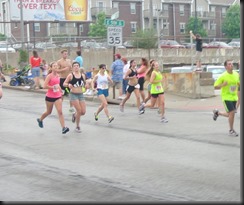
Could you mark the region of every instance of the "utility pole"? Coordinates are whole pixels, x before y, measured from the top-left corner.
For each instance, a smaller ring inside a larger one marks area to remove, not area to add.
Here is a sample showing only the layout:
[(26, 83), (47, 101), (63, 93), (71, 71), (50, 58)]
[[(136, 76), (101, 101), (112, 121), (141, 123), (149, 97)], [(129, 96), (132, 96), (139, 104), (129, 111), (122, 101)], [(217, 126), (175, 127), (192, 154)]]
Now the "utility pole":
[(158, 48), (160, 48), (160, 32), (161, 28), (160, 30), (159, 17), (160, 11), (158, 7), (157, 10), (157, 36), (158, 44)]
[(20, 24), (21, 28), (21, 38), (22, 50), (24, 50), (24, 28), (23, 13), (23, 7), (22, 0), (20, 0), (20, 22), (21, 26)]
[(149, 4), (150, 2), (149, 7), (149, 26), (151, 30), (153, 27), (153, 5), (152, 0), (150, 0)]
[(194, 27), (194, 34), (198, 33), (197, 32), (197, 0), (195, 0), (195, 14)]

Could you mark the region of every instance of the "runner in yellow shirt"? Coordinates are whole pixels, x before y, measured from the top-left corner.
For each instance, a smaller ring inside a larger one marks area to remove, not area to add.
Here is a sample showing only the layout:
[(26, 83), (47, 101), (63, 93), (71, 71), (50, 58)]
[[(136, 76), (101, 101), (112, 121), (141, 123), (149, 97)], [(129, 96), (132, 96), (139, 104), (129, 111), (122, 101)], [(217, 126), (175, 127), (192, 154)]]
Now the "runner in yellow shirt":
[(238, 100), (238, 94), (237, 96), (238, 88), (240, 84), (239, 74), (235, 71), (233, 71), (233, 64), (231, 60), (226, 60), (224, 63), (226, 70), (215, 82), (214, 84), (214, 88), (219, 89), (221, 89), (221, 96), (226, 112), (220, 112), (219, 110), (215, 109), (213, 111), (213, 120), (215, 120), (216, 121), (219, 115), (226, 117), (228, 117), (230, 131), (229, 129), (229, 135), (237, 137), (238, 133), (235, 131), (233, 127), (236, 108), (236, 104)]

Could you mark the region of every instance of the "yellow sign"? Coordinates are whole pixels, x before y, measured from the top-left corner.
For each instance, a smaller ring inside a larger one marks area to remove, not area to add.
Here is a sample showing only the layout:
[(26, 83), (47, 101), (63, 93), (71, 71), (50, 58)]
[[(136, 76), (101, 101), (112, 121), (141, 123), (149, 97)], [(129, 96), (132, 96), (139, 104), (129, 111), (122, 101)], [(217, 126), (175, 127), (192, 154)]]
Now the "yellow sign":
[(87, 19), (87, 0), (64, 0), (64, 5), (65, 19), (71, 21), (86, 21)]

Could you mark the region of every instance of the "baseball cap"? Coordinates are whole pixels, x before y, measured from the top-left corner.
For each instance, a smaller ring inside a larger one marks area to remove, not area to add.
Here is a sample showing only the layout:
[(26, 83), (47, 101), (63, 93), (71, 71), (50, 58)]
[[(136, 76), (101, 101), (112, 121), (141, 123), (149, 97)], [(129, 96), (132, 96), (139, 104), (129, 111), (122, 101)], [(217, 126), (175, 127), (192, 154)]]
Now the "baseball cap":
[(124, 56), (121, 60), (125, 62), (126, 64), (127, 62), (127, 60)]
[(121, 55), (118, 53), (114, 55), (117, 56), (115, 57), (121, 58)]

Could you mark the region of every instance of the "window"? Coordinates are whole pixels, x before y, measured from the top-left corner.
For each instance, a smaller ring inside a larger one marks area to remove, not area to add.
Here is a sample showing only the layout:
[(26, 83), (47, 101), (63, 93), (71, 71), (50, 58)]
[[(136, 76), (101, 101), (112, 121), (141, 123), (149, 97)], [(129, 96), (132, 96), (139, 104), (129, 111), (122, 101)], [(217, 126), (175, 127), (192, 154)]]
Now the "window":
[(180, 15), (180, 16), (184, 16), (184, 5), (179, 5)]
[(105, 6), (104, 2), (100, 1), (98, 2), (97, 3), (98, 11), (101, 12), (103, 12), (105, 10)]
[(167, 19), (163, 19), (163, 29), (169, 29), (169, 24)]
[(211, 12), (215, 12), (215, 6), (211, 6), (210, 9)]
[(210, 30), (216, 30), (216, 23), (213, 21), (211, 21), (210, 24)]
[(136, 4), (134, 3), (130, 3), (130, 8), (131, 14), (136, 14)]
[(168, 11), (168, 4), (163, 4), (163, 9), (164, 11)]
[(36, 32), (40, 32), (40, 23), (34, 23), (34, 31)]
[(185, 33), (185, 23), (180, 23), (180, 33), (183, 34)]
[(226, 16), (226, 7), (222, 7), (221, 13), (223, 18), (224, 17)]
[(135, 22), (131, 22), (131, 31), (132, 33), (136, 33), (137, 29), (137, 23)]
[(80, 33), (84, 32), (83, 31), (83, 24), (80, 24), (79, 27)]
[(113, 8), (119, 9), (119, 2), (113, 2)]

